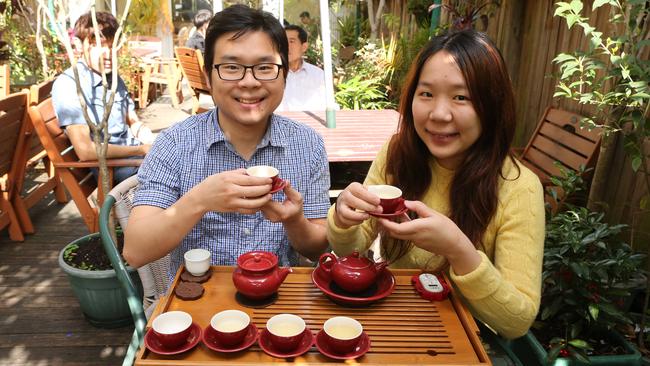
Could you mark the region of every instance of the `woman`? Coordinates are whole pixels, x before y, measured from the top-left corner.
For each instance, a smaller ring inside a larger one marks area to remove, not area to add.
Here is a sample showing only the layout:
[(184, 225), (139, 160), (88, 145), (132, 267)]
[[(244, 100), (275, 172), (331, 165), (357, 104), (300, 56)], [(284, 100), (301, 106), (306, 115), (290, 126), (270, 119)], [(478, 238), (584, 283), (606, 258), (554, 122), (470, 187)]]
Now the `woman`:
[[(438, 37), (430, 41), (421, 52), (412, 66), (403, 91), (400, 106), (401, 119), (398, 132), (382, 149), (373, 163), (363, 185), (353, 182), (340, 195), (328, 215), (328, 239), (337, 255), (348, 255), (354, 250), (365, 251), (380, 232), (382, 256), (391, 262), (391, 268), (420, 268), (427, 271), (446, 270), (457, 291), (463, 296), (475, 316), (506, 338), (514, 338), (525, 334), (539, 310), (544, 233), (543, 189), (536, 175), (516, 161), (510, 151), (515, 125), (514, 95), (505, 64), (498, 50), (484, 34), (470, 30)], [(367, 212), (381, 212), (379, 197), (367, 190), (366, 185), (389, 184), (402, 189), (406, 207), (412, 212), (413, 220), (398, 222), (370, 216)]]

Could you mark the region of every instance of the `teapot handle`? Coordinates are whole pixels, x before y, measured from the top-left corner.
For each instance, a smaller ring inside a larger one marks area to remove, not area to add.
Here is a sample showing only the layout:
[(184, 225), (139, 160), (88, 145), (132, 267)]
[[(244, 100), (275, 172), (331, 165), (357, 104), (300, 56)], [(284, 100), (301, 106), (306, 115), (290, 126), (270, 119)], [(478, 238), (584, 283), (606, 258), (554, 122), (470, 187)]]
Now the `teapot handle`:
[[(336, 256), (334, 254), (330, 253), (325, 253), (320, 256), (319, 261), (319, 265), (326, 273), (330, 273), (331, 270), (333, 265), (337, 260)], [(330, 259), (329, 261), (327, 260)]]
[(380, 272), (387, 267), (390, 263), (387, 261), (383, 261), (381, 262), (375, 263), (375, 266), (374, 264), (377, 273)]

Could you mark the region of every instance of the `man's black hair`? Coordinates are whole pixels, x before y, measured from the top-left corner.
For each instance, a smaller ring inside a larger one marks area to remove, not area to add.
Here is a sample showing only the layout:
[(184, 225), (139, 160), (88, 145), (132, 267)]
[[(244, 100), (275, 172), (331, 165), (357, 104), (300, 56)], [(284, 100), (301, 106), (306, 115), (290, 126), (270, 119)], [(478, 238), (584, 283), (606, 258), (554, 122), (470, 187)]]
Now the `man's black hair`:
[(212, 17), (212, 13), (210, 10), (206, 9), (200, 9), (195, 15), (193, 19), (193, 23), (196, 28), (196, 29), (200, 29), (205, 23), (209, 22)]
[(270, 37), (274, 49), (280, 54), (283, 72), (285, 79), (288, 72), (288, 42), (285, 31), (281, 24), (271, 13), (251, 8), (241, 4), (237, 4), (227, 8), (220, 12), (216, 13), (210, 22), (206, 32), (205, 43), (205, 61), (204, 68), (210, 80), (212, 74), (214, 54), (216, 42), (219, 38), (228, 33), (234, 33), (231, 39), (236, 39), (249, 32), (260, 31), (265, 33)]
[(301, 18), (304, 17), (310, 18), (310, 13), (307, 11), (302, 11), (304, 12), (300, 13), (299, 17)]
[(289, 25), (285, 26), (285, 31), (293, 30), (298, 32), (298, 36), (300, 40), (301, 43), (306, 43), (308, 39), (308, 35), (306, 31), (301, 27), (297, 25)]

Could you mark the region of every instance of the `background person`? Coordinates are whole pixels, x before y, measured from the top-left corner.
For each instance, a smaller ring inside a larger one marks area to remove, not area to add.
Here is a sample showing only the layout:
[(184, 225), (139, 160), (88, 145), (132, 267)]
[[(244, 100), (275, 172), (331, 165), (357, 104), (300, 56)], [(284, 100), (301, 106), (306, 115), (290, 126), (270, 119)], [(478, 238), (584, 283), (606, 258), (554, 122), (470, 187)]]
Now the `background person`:
[[(112, 66), (111, 51), (113, 39), (118, 26), (117, 20), (109, 12), (97, 12), (96, 16), (102, 38), (100, 47), (96, 47), (95, 33), (90, 12), (80, 16), (75, 25), (73, 43), (81, 56), (76, 65), (79, 75), (82, 91), (90, 118), (97, 124), (101, 122), (104, 112), (104, 94), (111, 91), (105, 89), (102, 83), (102, 73), (106, 74), (108, 82), (110, 83)], [(52, 88), (52, 101), (59, 124), (64, 130), (80, 160), (98, 160), (90, 129), (86, 122), (76, 90), (73, 70), (71, 66), (56, 78)], [(108, 121), (109, 144), (107, 151), (107, 158), (123, 158), (146, 155), (151, 145), (142, 143), (131, 134), (129, 125), (141, 124), (134, 110), (134, 104), (123, 80), (118, 76), (115, 96)], [(118, 183), (137, 172), (138, 167), (114, 167), (114, 183)]]
[(185, 47), (196, 49), (200, 50), (203, 55), (205, 52), (205, 38), (206, 32), (209, 22), (212, 17), (212, 11), (205, 9), (200, 9), (196, 14), (193, 19), (195, 30), (185, 44)]
[(283, 99), (277, 111), (324, 111), (326, 107), (325, 74), (322, 69), (305, 61), (303, 57), (309, 45), (307, 41), (307, 33), (300, 26), (290, 25), (285, 27), (289, 48), (288, 56), (289, 60), (289, 70), (286, 81), (286, 86)]
[(365, 251), (379, 232), (381, 236), (381, 254), (395, 268), (418, 268), (428, 271), (447, 270), (450, 279), (475, 316), (506, 338), (515, 338), (525, 334), (537, 315), (540, 302), (545, 217), (542, 186), (537, 176), (514, 158), (510, 151), (515, 125), (514, 97), (506, 66), (498, 50), (484, 34), (469, 30), (434, 38), (424, 47), (411, 67), (402, 95), (398, 133), (385, 145), (371, 167), (363, 185), (390, 184), (402, 188), (406, 207), (418, 216), (411, 221), (401, 222), (371, 218), (367, 212), (381, 210), (380, 199), (358, 183), (352, 183), (341, 193), (328, 215), (328, 239), (337, 255), (346, 255), (355, 250)]
[[(129, 263), (137, 267), (170, 253), (171, 266), (169, 276), (173, 276), (183, 261), (183, 253), (192, 248), (204, 248), (212, 253), (211, 264), (234, 265), (239, 255), (256, 249), (276, 253), (281, 265), (297, 265), (299, 253), (308, 258), (317, 258), (327, 248), (326, 233), (326, 216), (329, 205), (328, 191), (330, 182), (327, 158), (322, 138), (311, 127), (273, 114), (282, 99), (288, 65), (288, 48), (286, 35), (280, 23), (269, 13), (236, 4), (216, 14), (210, 22), (206, 36), (205, 71), (209, 78), (215, 110), (192, 116), (162, 132), (141, 167), (139, 174), (140, 187), (136, 194), (125, 237), (124, 257)], [(247, 176), (245, 168), (257, 165), (270, 165), (279, 169), (281, 178), (290, 182), (281, 192), (271, 195), (271, 179)]]

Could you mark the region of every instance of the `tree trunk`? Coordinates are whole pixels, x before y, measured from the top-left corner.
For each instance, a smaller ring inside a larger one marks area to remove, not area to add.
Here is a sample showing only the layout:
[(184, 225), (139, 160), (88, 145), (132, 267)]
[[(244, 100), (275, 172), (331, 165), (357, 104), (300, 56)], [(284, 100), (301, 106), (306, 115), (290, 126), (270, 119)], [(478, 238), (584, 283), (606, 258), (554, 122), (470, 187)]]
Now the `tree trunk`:
[(605, 196), (607, 189), (607, 181), (609, 176), (609, 172), (612, 165), (615, 153), (616, 143), (618, 140), (619, 133), (618, 132), (602, 135), (599, 154), (593, 174), (587, 205), (588, 208), (593, 211), (603, 211), (605, 205)]

